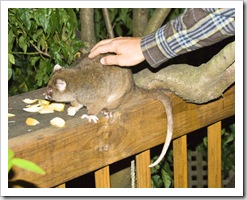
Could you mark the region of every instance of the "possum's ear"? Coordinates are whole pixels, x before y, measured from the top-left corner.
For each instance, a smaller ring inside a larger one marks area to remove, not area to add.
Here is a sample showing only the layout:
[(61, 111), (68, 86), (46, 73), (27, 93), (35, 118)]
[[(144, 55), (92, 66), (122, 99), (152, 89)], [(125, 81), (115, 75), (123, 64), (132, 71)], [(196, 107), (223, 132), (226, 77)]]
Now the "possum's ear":
[(54, 72), (62, 68), (59, 64), (56, 64), (53, 69), (53, 73)]
[(63, 92), (66, 88), (66, 82), (64, 80), (58, 79), (56, 81), (56, 88), (61, 92)]

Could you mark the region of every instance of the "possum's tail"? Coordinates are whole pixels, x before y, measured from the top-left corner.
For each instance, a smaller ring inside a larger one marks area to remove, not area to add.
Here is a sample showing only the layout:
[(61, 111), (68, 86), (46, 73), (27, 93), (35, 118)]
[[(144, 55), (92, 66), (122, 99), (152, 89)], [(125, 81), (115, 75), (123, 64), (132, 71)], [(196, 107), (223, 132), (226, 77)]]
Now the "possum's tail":
[(173, 121), (172, 106), (171, 102), (168, 96), (162, 92), (158, 92), (156, 98), (162, 102), (165, 108), (167, 117), (167, 134), (165, 142), (161, 153), (157, 160), (153, 163), (149, 165), (149, 167), (153, 167), (155, 166), (162, 160), (166, 153), (168, 149), (172, 139), (173, 129)]

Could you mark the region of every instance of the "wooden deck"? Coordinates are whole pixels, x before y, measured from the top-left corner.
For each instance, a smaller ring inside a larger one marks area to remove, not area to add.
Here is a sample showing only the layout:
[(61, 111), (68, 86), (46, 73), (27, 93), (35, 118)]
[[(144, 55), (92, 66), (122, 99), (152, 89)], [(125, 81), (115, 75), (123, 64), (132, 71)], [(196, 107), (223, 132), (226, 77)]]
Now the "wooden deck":
[[(84, 109), (80, 110), (75, 117), (67, 116), (66, 111), (43, 115), (36, 113), (29, 113), (21, 110), (27, 105), (21, 101), (25, 98), (39, 98), (44, 99), (44, 89), (38, 90), (9, 98), (9, 112), (17, 115), (8, 121), (16, 121), (9, 124), (9, 147), (15, 152), (15, 156), (35, 162), (46, 171), (46, 175), (42, 176), (19, 168), (13, 168), (14, 174), (11, 180), (23, 180), (37, 187), (53, 187), (92, 171), (105, 167), (115, 162), (149, 149), (160, 144), (164, 143), (166, 135), (166, 115), (162, 104), (156, 100), (146, 100), (139, 102), (133, 102), (123, 106), (115, 112), (112, 119), (106, 119), (102, 114), (97, 124), (87, 122), (87, 120), (83, 120), (79, 117), (87, 111)], [(197, 129), (208, 126), (235, 114), (235, 86), (230, 87), (221, 98), (204, 105), (199, 105), (187, 103), (180, 98), (172, 94), (170, 96), (173, 103), (174, 123), (174, 132), (173, 139), (178, 138)], [(64, 128), (57, 128), (50, 125), (49, 120), (58, 115), (67, 121)], [(34, 127), (27, 126), (25, 123), (26, 117), (33, 117), (40, 121), (40, 124)], [(176, 146), (182, 146), (178, 142)]]

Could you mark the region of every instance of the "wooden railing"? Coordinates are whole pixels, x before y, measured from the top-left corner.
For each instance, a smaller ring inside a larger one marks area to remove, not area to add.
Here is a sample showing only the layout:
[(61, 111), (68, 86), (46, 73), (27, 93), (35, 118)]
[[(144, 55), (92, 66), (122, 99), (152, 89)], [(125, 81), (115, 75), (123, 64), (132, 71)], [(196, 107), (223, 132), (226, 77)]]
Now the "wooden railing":
[[(14, 174), (11, 181), (14, 186), (16, 180), (23, 180), (35, 187), (55, 187), (66, 182), (82, 175), (95, 171), (95, 179), (96, 187), (110, 187), (110, 177), (109, 166), (113, 163), (136, 154), (136, 165), (137, 187), (151, 187), (151, 177), (149, 165), (150, 163), (150, 149), (163, 143), (166, 137), (166, 115), (163, 106), (159, 101), (153, 100), (145, 100), (141, 102), (132, 102), (123, 106), (119, 110), (115, 111), (112, 119), (107, 119), (102, 116), (97, 124), (91, 124), (79, 117), (85, 110), (80, 111), (77, 116), (73, 117), (66, 116), (66, 112), (42, 115), (40, 114), (31, 114), (23, 111), (22, 108), (26, 106), (21, 100), (25, 98), (43, 98), (43, 89), (9, 98), (9, 112), (16, 114), (16, 118), (10, 118), (16, 122), (9, 123), (9, 147), (15, 152), (15, 156), (35, 162), (46, 171), (46, 175), (40, 175), (18, 168), (13, 168)], [(188, 187), (187, 140), (187, 134), (203, 127), (208, 127), (208, 187), (221, 187), (221, 120), (229, 117), (235, 115), (235, 86), (231, 86), (220, 99), (201, 105), (186, 102), (171, 93), (170, 97), (173, 103), (174, 123), (173, 145), (174, 157), (174, 187)], [(60, 116), (66, 120), (66, 126), (63, 128), (57, 128), (49, 125), (49, 120), (55, 116)], [(40, 121), (39, 125), (31, 128), (25, 125), (26, 118), (32, 116)]]

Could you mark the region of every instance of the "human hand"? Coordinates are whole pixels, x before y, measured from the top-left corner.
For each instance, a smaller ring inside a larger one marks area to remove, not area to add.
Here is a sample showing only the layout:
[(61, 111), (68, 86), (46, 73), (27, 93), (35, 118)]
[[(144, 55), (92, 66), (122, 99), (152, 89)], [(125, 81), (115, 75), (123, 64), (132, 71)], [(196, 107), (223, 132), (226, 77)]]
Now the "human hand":
[(116, 38), (103, 40), (98, 43), (93, 47), (88, 56), (89, 58), (93, 58), (98, 55), (100, 54), (107, 53), (112, 52), (110, 53), (115, 53), (115, 55), (108, 55), (104, 57), (100, 60), (101, 64), (106, 65), (132, 66), (140, 63), (145, 60), (144, 56), (142, 52), (140, 44), (141, 38), (139, 37), (118, 37)]

